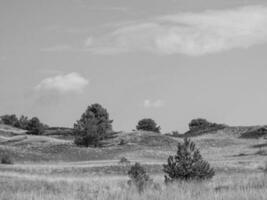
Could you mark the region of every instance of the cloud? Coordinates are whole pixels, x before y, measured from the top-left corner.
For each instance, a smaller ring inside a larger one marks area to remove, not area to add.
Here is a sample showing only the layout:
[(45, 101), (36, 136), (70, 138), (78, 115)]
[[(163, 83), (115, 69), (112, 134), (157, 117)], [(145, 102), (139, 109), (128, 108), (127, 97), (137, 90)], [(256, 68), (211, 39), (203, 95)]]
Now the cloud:
[(35, 88), (35, 90), (40, 91), (46, 91), (57, 92), (62, 94), (69, 93), (81, 93), (84, 89), (89, 83), (89, 81), (77, 73), (73, 73), (75, 72), (64, 75), (59, 75), (52, 77), (47, 78), (41, 81)]
[(158, 108), (163, 106), (164, 104), (162, 100), (156, 100), (154, 101), (147, 99), (144, 101), (144, 107), (147, 108)]
[(106, 34), (99, 37), (94, 38), (94, 43), (89, 46), (87, 50), (95, 54), (112, 54), (135, 51), (138, 52), (147, 52), (166, 55), (173, 54), (183, 54), (191, 56), (197, 56), (219, 52), (237, 48), (247, 48), (251, 46), (267, 42), (267, 7), (263, 6), (247, 6), (233, 9), (223, 10), (211, 10), (195, 13), (188, 12), (162, 16), (140, 22), (133, 22), (125, 24)]

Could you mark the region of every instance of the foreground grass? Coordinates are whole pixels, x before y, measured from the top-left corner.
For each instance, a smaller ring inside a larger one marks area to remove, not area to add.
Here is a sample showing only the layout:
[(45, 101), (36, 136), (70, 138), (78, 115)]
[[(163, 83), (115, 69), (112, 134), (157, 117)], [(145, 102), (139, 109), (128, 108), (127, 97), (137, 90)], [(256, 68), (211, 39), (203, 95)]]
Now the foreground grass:
[(0, 199), (3, 200), (96, 200), (167, 200), (172, 200), (176, 199), (183, 200), (266, 200), (267, 194), (267, 177), (262, 173), (246, 174), (248, 173), (240, 173), (228, 175), (225, 173), (216, 176), (213, 180), (207, 182), (197, 183), (184, 183), (169, 185), (167, 186), (163, 184), (162, 176), (154, 177), (155, 182), (157, 183), (156, 187), (147, 188), (144, 193), (140, 194), (137, 192), (135, 188), (129, 188), (127, 185), (127, 177), (125, 176), (88, 177), (82, 178), (69, 177), (65, 179), (61, 177), (59, 180), (57, 177), (40, 177), (28, 175), (20, 176), (20, 177), (5, 175), (2, 174), (0, 178)]

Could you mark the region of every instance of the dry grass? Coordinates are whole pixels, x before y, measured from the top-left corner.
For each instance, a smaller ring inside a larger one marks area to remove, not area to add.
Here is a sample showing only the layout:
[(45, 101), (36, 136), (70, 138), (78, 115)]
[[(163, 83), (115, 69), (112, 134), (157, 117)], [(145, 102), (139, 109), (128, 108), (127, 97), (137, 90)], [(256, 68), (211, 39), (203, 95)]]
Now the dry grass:
[(133, 188), (129, 188), (126, 183), (128, 178), (124, 176), (87, 177), (83, 178), (65, 178), (33, 177), (30, 175), (22, 177), (6, 176), (1, 176), (0, 193), (0, 199), (3, 200), (84, 200), (146, 200), (172, 200), (176, 199), (183, 200), (266, 200), (267, 192), (267, 178), (262, 173), (246, 174), (239, 173), (230, 175), (225, 174), (221, 174), (215, 177), (212, 181), (200, 183), (183, 183), (166, 186), (163, 183), (162, 177), (154, 177), (155, 181), (160, 185), (156, 188), (148, 188), (144, 193), (140, 194)]
[[(144, 200), (148, 199), (155, 200), (266, 200), (267, 192), (267, 169), (264, 165), (267, 148), (266, 139), (238, 139), (240, 130), (235, 133), (231, 128), (214, 134), (208, 134), (193, 138), (205, 159), (209, 161), (218, 173), (212, 181), (200, 183), (182, 183), (174, 185), (165, 186), (163, 182), (162, 164), (166, 162), (168, 155), (174, 154), (176, 150), (176, 144), (179, 139), (148, 133), (140, 133), (118, 134), (118, 138), (114, 138), (109, 141), (110, 146), (98, 149), (88, 148), (79, 148), (70, 143), (69, 140), (60, 140), (50, 137), (30, 136), (26, 138), (12, 135), (2, 135), (3, 142), (8, 137), (9, 143), (0, 144), (0, 155), (4, 153), (13, 157), (16, 165), (8, 166), (0, 165), (0, 200), (7, 200), (113, 200)], [(134, 188), (129, 188), (127, 184), (127, 176), (125, 176), (129, 166), (117, 163), (121, 157), (125, 157), (133, 163), (140, 162), (145, 166), (149, 174), (157, 174), (152, 176), (159, 186), (155, 188), (148, 188), (143, 194), (139, 194)], [(128, 144), (116, 146), (122, 138)]]

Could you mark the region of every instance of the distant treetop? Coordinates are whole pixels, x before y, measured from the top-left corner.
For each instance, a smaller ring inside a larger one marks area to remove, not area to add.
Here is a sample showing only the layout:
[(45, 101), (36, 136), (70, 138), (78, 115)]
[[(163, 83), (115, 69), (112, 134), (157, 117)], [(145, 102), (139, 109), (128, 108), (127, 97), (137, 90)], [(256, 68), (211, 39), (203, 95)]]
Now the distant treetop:
[(158, 133), (160, 133), (160, 126), (158, 126), (154, 120), (149, 118), (145, 118), (145, 119), (140, 120), (137, 125), (136, 128), (137, 130), (150, 131)]

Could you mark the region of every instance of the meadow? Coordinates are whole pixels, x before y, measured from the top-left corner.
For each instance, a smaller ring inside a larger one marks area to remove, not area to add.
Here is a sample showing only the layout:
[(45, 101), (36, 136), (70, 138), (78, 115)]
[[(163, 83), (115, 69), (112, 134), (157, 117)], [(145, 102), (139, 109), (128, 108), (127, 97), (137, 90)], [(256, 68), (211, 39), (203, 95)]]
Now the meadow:
[(97, 200), (158, 200), (266, 200), (267, 194), (267, 176), (262, 172), (248, 172), (238, 173), (218, 173), (212, 180), (203, 182), (177, 183), (169, 185), (165, 185), (161, 175), (152, 175), (155, 183), (148, 188), (142, 193), (138, 193), (136, 189), (127, 185), (128, 177), (123, 175), (89, 176), (76, 176), (71, 173), (63, 176), (57, 175), (53, 175), (21, 174), (15, 172), (7, 173), (1, 173), (0, 196), (0, 200)]
[[(240, 128), (225, 128), (225, 129), (192, 138), (204, 157), (216, 171), (216, 175), (208, 181), (196, 182), (183, 182), (166, 185), (164, 181), (164, 175), (162, 171), (162, 164), (166, 163), (167, 156), (175, 153), (177, 143), (183, 139), (147, 132), (142, 132), (118, 133), (115, 138), (106, 141), (107, 146), (100, 148), (84, 148), (75, 146), (69, 139), (65, 139), (46, 136), (33, 136), (29, 135), (6, 137), (3, 131), (0, 143), (0, 153), (8, 153), (12, 158), (15, 164), (9, 165), (0, 164), (0, 200), (7, 200), (132, 200), (257, 200), (266, 200), (267, 194), (267, 173), (263, 171), (266, 167), (267, 144), (265, 138), (247, 139), (239, 138), (241, 132)], [(140, 162), (154, 182), (140, 194), (134, 186), (127, 185), (129, 178), (127, 173), (134, 162)], [(131, 163), (119, 163), (121, 157), (127, 158)], [(126, 141), (124, 145), (119, 145), (121, 140)]]

